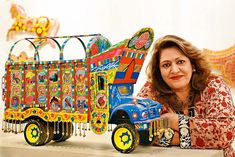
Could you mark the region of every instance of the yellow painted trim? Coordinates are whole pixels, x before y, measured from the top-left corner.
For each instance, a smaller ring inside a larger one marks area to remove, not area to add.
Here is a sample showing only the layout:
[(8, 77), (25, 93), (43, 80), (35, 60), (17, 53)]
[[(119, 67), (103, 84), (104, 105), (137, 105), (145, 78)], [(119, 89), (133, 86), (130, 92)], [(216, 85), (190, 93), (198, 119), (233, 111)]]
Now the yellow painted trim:
[[(22, 121), (32, 116), (36, 116), (39, 117), (45, 121), (51, 122), (55, 122), (59, 121), (64, 122), (69, 122), (86, 123), (87, 121), (87, 114), (72, 113), (67, 113), (63, 111), (59, 112), (43, 111), (42, 109), (38, 108), (31, 108), (24, 111), (14, 111), (13, 109), (9, 108), (4, 113), (4, 120), (18, 120)], [(72, 120), (73, 119), (75, 120)]]

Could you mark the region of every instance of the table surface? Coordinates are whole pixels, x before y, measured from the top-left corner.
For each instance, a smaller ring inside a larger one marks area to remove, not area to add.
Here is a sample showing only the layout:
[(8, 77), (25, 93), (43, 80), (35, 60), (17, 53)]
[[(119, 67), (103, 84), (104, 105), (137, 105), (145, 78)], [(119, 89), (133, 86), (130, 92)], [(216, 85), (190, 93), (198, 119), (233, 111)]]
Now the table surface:
[(72, 157), (87, 156), (92, 157), (90, 156), (115, 157), (124, 156), (133, 157), (131, 156), (140, 157), (149, 157), (153, 156), (164, 157), (171, 157), (175, 156), (186, 157), (190, 156), (191, 157), (223, 157), (223, 150), (199, 149), (181, 149), (178, 147), (169, 147), (167, 148), (151, 146), (139, 146), (130, 154), (123, 154), (116, 151), (112, 145), (111, 138), (111, 132), (108, 132), (103, 135), (97, 135), (91, 132), (87, 132), (85, 137), (76, 136), (72, 136), (71, 138), (64, 142), (56, 143), (58, 142), (51, 142), (46, 145), (42, 146), (34, 147), (29, 145), (25, 142), (23, 133), (19, 134), (6, 133), (0, 132), (0, 157), (38, 157), (42, 156), (55, 157), (66, 157), (64, 156)]

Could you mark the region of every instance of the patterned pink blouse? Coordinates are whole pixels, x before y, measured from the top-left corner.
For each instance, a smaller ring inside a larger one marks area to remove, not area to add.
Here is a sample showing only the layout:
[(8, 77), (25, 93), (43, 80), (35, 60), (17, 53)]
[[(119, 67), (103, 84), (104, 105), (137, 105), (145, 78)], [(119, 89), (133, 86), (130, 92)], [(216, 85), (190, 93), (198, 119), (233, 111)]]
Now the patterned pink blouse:
[[(220, 149), (224, 149), (224, 157), (235, 157), (235, 152), (232, 147), (232, 143), (235, 136), (235, 109), (232, 98), (230, 90), (227, 86), (222, 79), (216, 76), (211, 76), (206, 87), (199, 97), (196, 101), (195, 106), (195, 117), (190, 117), (189, 121), (189, 125), (191, 142), (191, 148), (203, 148)], [(148, 98), (155, 99), (153, 94), (158, 92), (153, 92), (151, 87), (151, 83), (147, 81), (143, 87), (138, 94), (138, 96)], [(165, 106), (163, 106), (164, 114), (170, 110)]]

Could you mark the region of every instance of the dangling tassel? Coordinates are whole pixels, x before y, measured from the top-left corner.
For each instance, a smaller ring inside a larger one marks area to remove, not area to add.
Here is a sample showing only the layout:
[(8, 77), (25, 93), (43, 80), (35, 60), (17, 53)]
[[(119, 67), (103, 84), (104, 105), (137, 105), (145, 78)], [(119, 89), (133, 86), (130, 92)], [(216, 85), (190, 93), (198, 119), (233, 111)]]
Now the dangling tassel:
[(62, 127), (62, 136), (66, 135), (65, 134), (64, 122), (61, 122), (62, 124), (61, 123)]
[(164, 119), (161, 119), (160, 122), (160, 127), (163, 128), (164, 128)]
[(16, 120), (15, 122), (15, 128), (14, 133), (17, 134), (17, 125), (18, 125)]
[(160, 124), (158, 119), (154, 121), (156, 122), (156, 135), (158, 136), (159, 131), (160, 127)]
[(157, 130), (156, 132), (157, 128), (157, 121), (155, 119), (153, 122), (154, 126), (153, 131), (154, 129), (154, 136), (158, 135), (157, 134)]
[(24, 132), (22, 130), (22, 125), (20, 120), (19, 123), (19, 133), (20, 133)]
[(86, 123), (83, 123), (83, 137), (87, 136), (86, 135), (85, 132), (86, 134)]
[(49, 122), (47, 120), (47, 135), (49, 138)]
[(54, 124), (54, 129), (53, 133), (56, 134), (56, 122), (54, 122), (53, 126)]
[(88, 131), (92, 130), (90, 129), (91, 127), (89, 122), (88, 125)]
[(67, 135), (68, 137), (69, 133), (69, 129), (68, 124), (70, 122), (65, 122), (66, 127), (65, 131), (66, 129), (65, 135)]
[(12, 120), (11, 123), (11, 128), (10, 132), (14, 133), (14, 120)]
[(70, 130), (70, 136), (74, 135), (73, 134), (73, 123), (71, 121)]
[(108, 124), (108, 131), (111, 132), (112, 130), (112, 124)]
[(17, 134), (20, 133), (20, 121), (19, 119), (17, 126)]
[(7, 128), (7, 132), (10, 132), (11, 128), (10, 126), (10, 122), (8, 120), (7, 124), (8, 124)]
[(4, 133), (6, 133), (8, 129), (7, 128), (7, 121), (5, 119), (4, 126)]
[(60, 132), (59, 127), (59, 123), (61, 122), (57, 122), (57, 132), (56, 130), (57, 134), (59, 134), (59, 130)]
[(2, 120), (2, 132), (4, 129), (4, 120)]
[(77, 136), (77, 123), (75, 123), (75, 136)]
[(149, 131), (149, 141), (152, 141), (153, 134), (152, 133), (152, 122), (150, 122)]
[(19, 119), (18, 129), (18, 133), (22, 133), (23, 131), (21, 129), (21, 121)]
[(82, 134), (81, 131), (82, 133), (81, 123), (79, 123), (79, 136), (82, 136)]
[(49, 137), (49, 122), (47, 120), (46, 129), (46, 137), (45, 141), (48, 141)]
[(25, 127), (26, 123), (21, 123), (22, 128), (22, 132), (24, 132)]

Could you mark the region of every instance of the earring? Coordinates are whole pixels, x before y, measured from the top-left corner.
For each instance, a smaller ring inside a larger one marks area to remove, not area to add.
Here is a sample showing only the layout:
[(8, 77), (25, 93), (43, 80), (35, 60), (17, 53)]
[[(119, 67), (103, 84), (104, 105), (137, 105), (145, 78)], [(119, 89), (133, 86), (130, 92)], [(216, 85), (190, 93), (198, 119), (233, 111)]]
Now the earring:
[(197, 69), (193, 69), (193, 72), (197, 71), (195, 70)]

